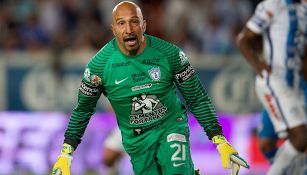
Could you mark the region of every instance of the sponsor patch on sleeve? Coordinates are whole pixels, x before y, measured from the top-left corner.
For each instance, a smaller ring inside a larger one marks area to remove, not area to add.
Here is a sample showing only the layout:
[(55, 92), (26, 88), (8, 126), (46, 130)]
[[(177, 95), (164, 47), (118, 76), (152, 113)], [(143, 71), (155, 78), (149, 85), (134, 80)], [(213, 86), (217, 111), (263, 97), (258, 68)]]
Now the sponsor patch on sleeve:
[(86, 84), (84, 80), (82, 80), (79, 90), (81, 93), (87, 96), (93, 97), (91, 96), (98, 96), (96, 95), (100, 94), (100, 90), (99, 87), (89, 86), (91, 85)]
[(175, 74), (175, 79), (180, 83), (182, 83), (188, 80), (191, 76), (195, 74), (195, 70), (193, 68), (190, 64), (187, 64), (184, 68)]

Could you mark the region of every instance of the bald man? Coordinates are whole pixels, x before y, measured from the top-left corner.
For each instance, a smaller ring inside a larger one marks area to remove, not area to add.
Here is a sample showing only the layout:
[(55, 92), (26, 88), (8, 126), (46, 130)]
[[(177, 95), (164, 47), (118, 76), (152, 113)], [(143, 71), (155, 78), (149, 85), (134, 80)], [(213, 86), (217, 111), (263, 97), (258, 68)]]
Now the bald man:
[[(241, 166), (248, 167), (247, 163), (239, 156), (237, 151), (232, 147), (223, 135), (222, 128), (218, 121), (215, 110), (207, 93), (189, 62), (188, 58), (180, 48), (164, 40), (145, 34), (147, 22), (144, 20), (140, 7), (131, 2), (125, 1), (116, 5), (112, 13), (112, 30), (115, 38), (110, 41), (90, 60), (85, 69), (78, 96), (78, 105), (73, 111), (68, 127), (65, 133), (65, 139), (61, 153), (53, 169), (53, 173), (61, 172), (66, 175), (71, 173), (69, 169), (73, 152), (80, 143), (90, 118), (94, 114), (97, 101), (102, 93), (108, 98), (116, 115), (117, 122), (121, 131), (124, 148), (131, 158), (134, 174), (139, 175), (190, 175), (195, 174), (194, 166), (191, 157), (187, 109), (191, 111), (197, 119), (209, 138), (216, 145), (221, 157), (223, 168), (232, 168), (232, 173), (237, 174)], [(186, 99), (187, 108), (182, 104), (176, 94), (177, 87)]]

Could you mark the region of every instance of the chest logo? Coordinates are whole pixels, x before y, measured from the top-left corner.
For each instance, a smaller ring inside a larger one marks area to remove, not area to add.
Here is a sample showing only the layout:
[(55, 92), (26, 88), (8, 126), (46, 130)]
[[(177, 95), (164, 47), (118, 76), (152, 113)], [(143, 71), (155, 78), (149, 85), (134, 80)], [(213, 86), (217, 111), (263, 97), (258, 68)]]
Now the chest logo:
[(167, 111), (167, 107), (163, 105), (157, 97), (156, 95), (148, 95), (143, 93), (139, 96), (133, 97), (132, 100), (132, 108), (130, 116), (130, 124), (143, 124), (156, 120), (160, 119)]
[(119, 80), (115, 80), (115, 84), (117, 85), (122, 83), (123, 82), (129, 78), (127, 76), (126, 78)]
[(153, 81), (159, 81), (161, 76), (160, 68), (159, 67), (155, 67), (155, 68), (150, 69), (148, 72), (150, 76)]

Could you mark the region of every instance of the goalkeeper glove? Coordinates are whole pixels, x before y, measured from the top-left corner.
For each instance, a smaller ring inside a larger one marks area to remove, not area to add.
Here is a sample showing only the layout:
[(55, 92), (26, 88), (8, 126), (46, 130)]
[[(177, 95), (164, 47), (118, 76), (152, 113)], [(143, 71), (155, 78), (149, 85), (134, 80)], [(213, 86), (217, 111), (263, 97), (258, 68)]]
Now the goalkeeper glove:
[(237, 175), (240, 169), (240, 166), (242, 166), (246, 168), (249, 168), (249, 166), (245, 160), (239, 156), (238, 152), (231, 146), (224, 136), (220, 135), (217, 135), (212, 138), (213, 143), (217, 146), (217, 149), (221, 157), (222, 163), (223, 168), (231, 168), (232, 170), (232, 175)]
[(56, 162), (52, 170), (52, 175), (70, 175), (70, 168), (71, 162), (73, 158), (72, 155), (74, 150), (72, 146), (68, 144), (64, 143), (62, 148), (61, 153)]

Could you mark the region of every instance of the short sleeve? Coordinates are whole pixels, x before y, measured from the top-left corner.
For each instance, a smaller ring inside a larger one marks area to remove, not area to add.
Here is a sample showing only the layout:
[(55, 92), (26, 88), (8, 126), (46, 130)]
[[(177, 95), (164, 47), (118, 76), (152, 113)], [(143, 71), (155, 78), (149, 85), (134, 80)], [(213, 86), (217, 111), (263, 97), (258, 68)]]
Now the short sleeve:
[(258, 4), (255, 11), (253, 15), (247, 23), (247, 27), (252, 31), (259, 34), (261, 33), (270, 26), (273, 20), (274, 16), (275, 13), (278, 7), (278, 0), (265, 0)]

